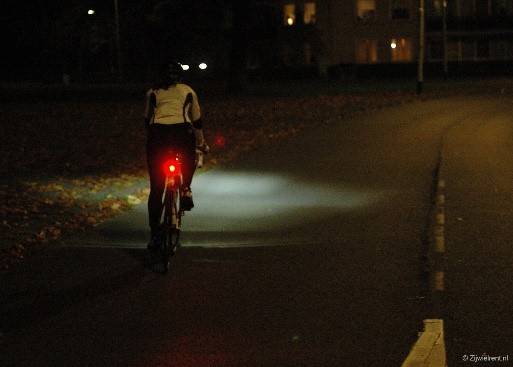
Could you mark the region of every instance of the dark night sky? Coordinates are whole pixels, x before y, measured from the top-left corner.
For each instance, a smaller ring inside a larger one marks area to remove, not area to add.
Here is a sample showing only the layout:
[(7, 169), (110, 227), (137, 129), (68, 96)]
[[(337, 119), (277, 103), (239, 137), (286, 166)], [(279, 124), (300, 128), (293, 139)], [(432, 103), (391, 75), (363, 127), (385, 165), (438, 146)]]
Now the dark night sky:
[[(111, 45), (114, 33), (114, 0), (3, 0), (0, 10), (0, 82), (21, 79), (33, 79), (43, 74), (60, 75), (67, 69), (76, 69), (96, 71), (109, 69), (109, 55), (113, 53)], [(161, 45), (173, 45), (173, 53), (183, 52), (183, 43), (191, 44), (191, 23), (209, 26), (211, 19), (217, 19), (217, 25), (222, 17), (222, 1), (204, 2), (200, 1), (178, 0), (172, 2), (162, 1), (163, 7), (156, 6), (160, 11), (157, 23), (146, 22), (145, 15), (150, 14), (159, 0), (119, 0), (119, 9), (121, 20), (122, 45), (131, 53), (131, 59), (140, 60), (147, 58), (148, 48), (159, 50)], [(93, 52), (94, 47), (87, 46), (93, 38), (107, 40), (100, 47), (104, 48), (88, 59), (87, 52)], [(196, 39), (206, 42), (207, 37), (218, 37), (220, 32), (205, 28), (200, 36), (196, 29)], [(87, 9), (96, 9), (96, 14), (92, 17), (87, 15)], [(100, 30), (96, 34), (91, 25), (94, 21)], [(183, 34), (183, 29), (187, 29), (187, 34)]]
[(73, 7), (86, 9), (90, 4), (96, 8), (105, 2), (97, 1), (82, 1), (74, 0), (68, 1), (64, 0), (42, 1), (32, 1), (28, 0), (18, 1), (9, 0), (3, 3), (0, 17), (3, 36), (2, 43), (9, 45), (15, 45), (21, 42), (25, 45), (33, 45), (40, 48), (40, 41), (45, 39), (51, 25)]
[(88, 7), (99, 9), (103, 7), (104, 13), (111, 17), (113, 12), (113, 2), (96, 0), (13, 0), (3, 0), (0, 10), (0, 44), (1, 62), (0, 81), (18, 78), (24, 74), (32, 74), (39, 69), (41, 55), (49, 48), (50, 36), (53, 25), (73, 8), (79, 13), (83, 11), (84, 15)]

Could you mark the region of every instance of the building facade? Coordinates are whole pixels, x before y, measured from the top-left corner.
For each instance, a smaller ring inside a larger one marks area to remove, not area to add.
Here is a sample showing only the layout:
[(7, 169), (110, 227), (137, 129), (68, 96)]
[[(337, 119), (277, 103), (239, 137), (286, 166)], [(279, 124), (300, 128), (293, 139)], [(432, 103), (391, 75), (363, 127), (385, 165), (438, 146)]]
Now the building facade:
[[(251, 12), (267, 19), (256, 22), (267, 29), (267, 37), (255, 33), (254, 41), (248, 40), (248, 67), (253, 68), (274, 65), (289, 67), (317, 66), (321, 70), (339, 65), (395, 65), (414, 64), (418, 61), (420, 19), (419, 12), (420, 0), (282, 0), (278, 1), (255, 1)], [(445, 61), (454, 65), (460, 64), (499, 61), (505, 63), (513, 62), (513, 0), (424, 0), (425, 28), (425, 60), (427, 64), (435, 64)]]
[(418, 8), (413, 0), (354, 0), (352, 1), (328, 1), (320, 9), (323, 13), (322, 19), (326, 19), (326, 22), (318, 21), (326, 40), (326, 44), (329, 51), (326, 56), (326, 61), (329, 65), (344, 64), (366, 64), (411, 62), (415, 59), (418, 41)]
[[(461, 63), (489, 61), (513, 61), (513, 0), (429, 0), (426, 10), (427, 24), (427, 59), (433, 62), (439, 61), (446, 57), (449, 62), (456, 63)], [(444, 18), (447, 30), (444, 36)]]

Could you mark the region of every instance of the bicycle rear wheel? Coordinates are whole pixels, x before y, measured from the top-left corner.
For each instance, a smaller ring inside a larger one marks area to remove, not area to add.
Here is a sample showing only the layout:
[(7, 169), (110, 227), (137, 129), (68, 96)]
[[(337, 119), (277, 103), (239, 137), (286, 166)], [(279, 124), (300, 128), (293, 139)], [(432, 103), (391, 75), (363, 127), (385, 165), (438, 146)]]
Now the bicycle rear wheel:
[(165, 272), (169, 272), (170, 262), (170, 258), (175, 255), (179, 244), (181, 215), (179, 210), (177, 200), (178, 192), (169, 188), (166, 191), (166, 195), (164, 201), (164, 209), (161, 238), (162, 260)]

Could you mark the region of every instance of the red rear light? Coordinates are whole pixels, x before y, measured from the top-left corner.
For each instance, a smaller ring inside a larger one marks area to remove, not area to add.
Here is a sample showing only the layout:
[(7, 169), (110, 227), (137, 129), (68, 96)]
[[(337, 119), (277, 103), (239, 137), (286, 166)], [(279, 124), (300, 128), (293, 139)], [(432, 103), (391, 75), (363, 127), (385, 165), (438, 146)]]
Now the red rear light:
[(166, 176), (173, 176), (180, 175), (181, 171), (181, 164), (178, 159), (174, 159), (166, 161), (163, 167)]
[(223, 135), (217, 135), (214, 140), (215, 144), (218, 148), (221, 148), (225, 146), (225, 139)]

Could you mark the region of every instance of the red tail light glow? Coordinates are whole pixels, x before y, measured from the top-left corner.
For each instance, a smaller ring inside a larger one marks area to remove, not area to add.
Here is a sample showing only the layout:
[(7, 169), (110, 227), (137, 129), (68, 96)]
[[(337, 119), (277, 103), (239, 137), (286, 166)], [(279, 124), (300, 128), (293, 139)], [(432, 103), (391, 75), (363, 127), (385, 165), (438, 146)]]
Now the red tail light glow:
[(215, 144), (218, 148), (221, 148), (225, 146), (225, 139), (223, 135), (217, 135), (214, 140)]
[(164, 171), (167, 176), (178, 175), (180, 175), (181, 171), (181, 163), (177, 160), (179, 159), (173, 159), (165, 162), (163, 167)]

